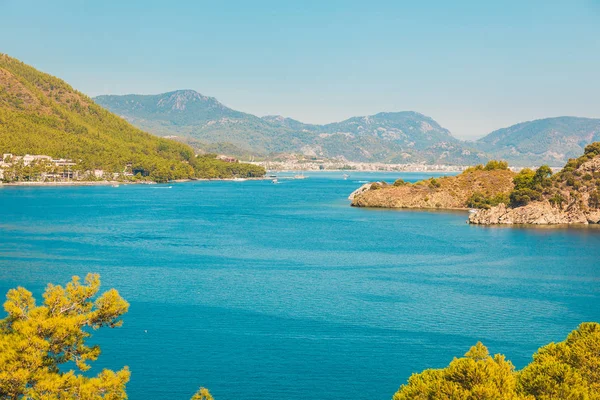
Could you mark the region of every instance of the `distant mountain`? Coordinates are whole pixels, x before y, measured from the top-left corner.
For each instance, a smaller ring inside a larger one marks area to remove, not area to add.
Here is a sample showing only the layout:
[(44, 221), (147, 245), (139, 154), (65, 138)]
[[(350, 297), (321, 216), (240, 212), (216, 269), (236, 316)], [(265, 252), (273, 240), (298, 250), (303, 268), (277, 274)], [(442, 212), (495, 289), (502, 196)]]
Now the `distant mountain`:
[(512, 165), (538, 165), (546, 163), (555, 166), (563, 165), (568, 159), (581, 154), (586, 144), (600, 140), (600, 119), (569, 117), (550, 118), (522, 123), (495, 131), (475, 142), (460, 141), (430, 117), (412, 111), (379, 113), (371, 116), (355, 117), (339, 122), (322, 125), (308, 124), (293, 119), (275, 115), (259, 117), (228, 108), (214, 98), (205, 96), (192, 90), (180, 90), (157, 95), (98, 96), (94, 99), (98, 104), (123, 117), (135, 125), (158, 135), (167, 136), (174, 135), (195, 146), (209, 151), (222, 150), (243, 156), (267, 156), (280, 153), (295, 153), (313, 157), (342, 158), (352, 161), (402, 163), (414, 162), (456, 164), (472, 164), (481, 163), (493, 158), (507, 160)]
[(243, 151), (259, 154), (265, 154), (300, 148), (305, 143), (294, 137), (285, 129), (259, 117), (230, 109), (213, 98), (205, 96), (191, 90), (181, 90), (157, 95), (98, 96), (94, 99), (98, 104), (123, 117), (135, 125), (158, 135), (166, 136), (175, 135), (194, 139), (202, 143), (225, 145), (230, 148), (237, 148)]
[(156, 95), (97, 96), (94, 100), (100, 105), (120, 115), (139, 127), (159, 135), (167, 136), (174, 135), (183, 137), (210, 147), (238, 149), (237, 153), (250, 153), (264, 156), (280, 153), (301, 153), (308, 156), (334, 158), (341, 157), (351, 161), (392, 162), (415, 162), (461, 164), (475, 163), (487, 159), (486, 155), (458, 140), (431, 118), (415, 112), (380, 113), (372, 116), (351, 118), (341, 122), (324, 125), (306, 124), (292, 119), (279, 116), (259, 117), (230, 109), (214, 99), (190, 90), (183, 90)]
[(478, 140), (475, 144), (479, 149), (492, 155), (497, 158), (501, 158), (518, 165), (533, 165), (548, 164), (552, 166), (563, 165), (570, 158), (575, 158), (582, 154), (586, 145), (600, 140), (600, 119), (596, 119), (573, 117), (556, 117), (520, 123), (506, 128), (497, 130)]

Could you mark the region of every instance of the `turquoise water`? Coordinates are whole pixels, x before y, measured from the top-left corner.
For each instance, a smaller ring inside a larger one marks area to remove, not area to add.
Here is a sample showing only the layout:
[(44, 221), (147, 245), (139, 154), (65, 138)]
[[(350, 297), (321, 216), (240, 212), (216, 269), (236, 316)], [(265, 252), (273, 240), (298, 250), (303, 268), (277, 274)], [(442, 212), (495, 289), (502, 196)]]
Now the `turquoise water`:
[(115, 287), (132, 304), (123, 328), (96, 332), (93, 339), (104, 351), (94, 368), (130, 366), (133, 375), (128, 389), (131, 399), (188, 399), (200, 385), (209, 387), (217, 400), (251, 399), (388, 399), (413, 371), (443, 366), (481, 339), (492, 351), (505, 353), (520, 368), (537, 348), (550, 341), (561, 340), (582, 321), (600, 321), (600, 229), (520, 229), (468, 226), (466, 213), (375, 210), (350, 208), (346, 196), (364, 180), (420, 179), (420, 174), (352, 174), (345, 182), (339, 173), (312, 173), (308, 179), (272, 184), (268, 181), (226, 182), (195, 182), (165, 186), (78, 187), (68, 188), (0, 188), (0, 293), (21, 284), (39, 295), (47, 282), (64, 283), (73, 275), (100, 272), (104, 288)]

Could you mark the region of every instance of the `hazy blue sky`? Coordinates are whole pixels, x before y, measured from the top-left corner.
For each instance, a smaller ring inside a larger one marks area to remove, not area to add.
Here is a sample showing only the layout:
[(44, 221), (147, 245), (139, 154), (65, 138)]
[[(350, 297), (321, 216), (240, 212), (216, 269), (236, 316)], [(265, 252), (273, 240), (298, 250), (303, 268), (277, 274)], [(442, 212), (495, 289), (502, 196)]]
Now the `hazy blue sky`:
[(216, 98), (232, 108), (260, 115), (280, 114), (308, 122), (321, 123), (385, 111), (415, 110), (430, 115), (460, 138), (473, 138), (514, 123), (549, 116), (570, 115), (600, 117), (600, 0), (544, 1), (351, 1), (257, 1), (55, 0), (0, 0), (0, 50), (61, 78), (87, 94), (157, 93), (179, 89), (193, 89)]

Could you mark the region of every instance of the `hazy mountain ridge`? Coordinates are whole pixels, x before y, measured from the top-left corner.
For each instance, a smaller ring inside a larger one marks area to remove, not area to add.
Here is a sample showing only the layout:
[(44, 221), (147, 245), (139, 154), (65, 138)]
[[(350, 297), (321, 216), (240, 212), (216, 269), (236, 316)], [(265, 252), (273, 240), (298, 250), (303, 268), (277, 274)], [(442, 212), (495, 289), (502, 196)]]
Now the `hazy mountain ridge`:
[(230, 109), (214, 99), (189, 90), (184, 90), (155, 95), (98, 96), (94, 99), (97, 103), (120, 115), (142, 128), (159, 135), (173, 135), (186, 137), (202, 143), (213, 144), (231, 144), (243, 151), (261, 155), (286, 152), (326, 158), (341, 157), (353, 161), (357, 161), (473, 163), (482, 161), (486, 156), (469, 145), (458, 140), (431, 118), (416, 112), (391, 112), (362, 117), (354, 117), (343, 121), (323, 125), (309, 124), (281, 116), (271, 116), (259, 117)]
[(509, 127), (497, 130), (480, 139), (476, 143), (477, 147), (500, 158), (507, 159), (512, 162), (521, 163), (528, 161), (538, 164), (548, 163), (554, 165), (561, 165), (571, 158), (576, 158), (583, 153), (585, 146), (600, 139), (600, 119), (573, 117), (566, 116), (542, 119), (520, 123)]
[(215, 99), (189, 89), (154, 95), (99, 96), (94, 99), (97, 103), (122, 116), (137, 126), (156, 134), (166, 136), (175, 135), (200, 143), (205, 143), (206, 147), (239, 149), (236, 154), (252, 154), (264, 156), (279, 153), (301, 153), (308, 156), (332, 158), (338, 157), (353, 161), (406, 163), (415, 162), (454, 164), (477, 164), (493, 158), (504, 159), (515, 165), (532, 165), (547, 164), (558, 166), (581, 153), (586, 144), (600, 139), (600, 119), (562, 117), (526, 122), (497, 130), (474, 142), (461, 141), (453, 136), (449, 130), (439, 125), (434, 119), (414, 111), (384, 112), (368, 116), (354, 117), (338, 122), (321, 125), (304, 123), (294, 119), (276, 115), (260, 117), (231, 109)]

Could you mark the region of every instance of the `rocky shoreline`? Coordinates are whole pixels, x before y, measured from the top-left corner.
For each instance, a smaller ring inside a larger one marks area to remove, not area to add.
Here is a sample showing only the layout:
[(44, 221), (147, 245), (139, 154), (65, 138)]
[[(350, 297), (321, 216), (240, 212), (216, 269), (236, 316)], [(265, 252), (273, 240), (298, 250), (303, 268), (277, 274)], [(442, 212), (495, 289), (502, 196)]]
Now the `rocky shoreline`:
[(468, 223), (479, 225), (554, 225), (577, 224), (583, 225), (600, 223), (600, 210), (583, 210), (577, 206), (567, 207), (564, 209), (554, 206), (548, 201), (541, 201), (539, 202), (533, 202), (522, 207), (510, 208), (503, 204), (487, 209), (479, 210), (469, 216)]

